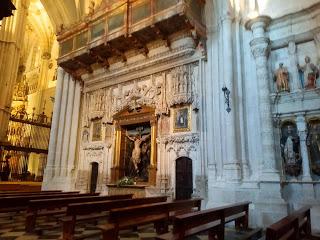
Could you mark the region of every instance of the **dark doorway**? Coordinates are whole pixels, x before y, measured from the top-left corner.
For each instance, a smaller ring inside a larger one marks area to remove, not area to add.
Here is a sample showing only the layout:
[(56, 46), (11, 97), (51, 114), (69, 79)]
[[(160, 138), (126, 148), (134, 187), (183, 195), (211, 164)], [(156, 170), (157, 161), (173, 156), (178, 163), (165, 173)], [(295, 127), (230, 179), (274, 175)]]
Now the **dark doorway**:
[(189, 158), (185, 157), (181, 157), (176, 160), (176, 200), (189, 199), (190, 199), (193, 192), (193, 188), (192, 169), (192, 160)]
[(91, 171), (90, 189), (90, 193), (95, 193), (97, 185), (98, 176), (98, 172), (99, 164), (95, 162), (94, 162), (90, 165), (92, 166)]

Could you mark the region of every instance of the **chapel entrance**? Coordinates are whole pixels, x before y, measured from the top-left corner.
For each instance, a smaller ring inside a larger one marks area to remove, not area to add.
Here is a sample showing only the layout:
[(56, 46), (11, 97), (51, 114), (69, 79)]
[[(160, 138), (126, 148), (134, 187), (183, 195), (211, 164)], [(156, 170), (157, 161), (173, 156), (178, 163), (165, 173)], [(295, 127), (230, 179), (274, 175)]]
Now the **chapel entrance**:
[(91, 172), (90, 189), (90, 193), (95, 193), (97, 185), (98, 176), (98, 172), (99, 164), (95, 162), (94, 161), (91, 165)]
[(181, 157), (176, 160), (176, 200), (190, 199), (193, 192), (192, 165), (192, 160), (189, 158), (185, 157)]

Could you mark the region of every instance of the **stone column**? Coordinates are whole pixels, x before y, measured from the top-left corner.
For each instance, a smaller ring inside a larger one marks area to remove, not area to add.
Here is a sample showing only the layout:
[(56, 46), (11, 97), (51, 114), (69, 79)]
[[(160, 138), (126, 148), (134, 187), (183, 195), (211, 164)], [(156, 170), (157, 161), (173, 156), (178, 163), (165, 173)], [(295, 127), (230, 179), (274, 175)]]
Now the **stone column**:
[(48, 152), (47, 163), (44, 176), (46, 180), (44, 181), (50, 180), (53, 176), (53, 171), (55, 164), (55, 157), (57, 142), (57, 138), (59, 126), (60, 113), (62, 96), (63, 88), (63, 83), (65, 74), (64, 70), (60, 67), (58, 69), (57, 76), (57, 80), (55, 98), (51, 128), (49, 146)]
[[(223, 73), (224, 79), (223, 79), (225, 86), (231, 91), (230, 98), (231, 112), (229, 113), (225, 112), (225, 130), (226, 136), (225, 149), (226, 157), (224, 163), (224, 175), (226, 180), (233, 181), (237, 181), (241, 180), (241, 168), (240, 163), (238, 158), (237, 160), (236, 143), (236, 134), (235, 125), (236, 127), (235, 118), (235, 97), (234, 76), (233, 55), (232, 32), (232, 18), (226, 13), (224, 17), (221, 19), (222, 23), (223, 41)], [(222, 96), (223, 94), (221, 90)]]
[(14, 13), (14, 16), (2, 19), (2, 25), (0, 29), (0, 99), (0, 142), (7, 142), (6, 132), (10, 116), (10, 111), (12, 99), (13, 89), (14, 85), (15, 85), (18, 72), (18, 68), (20, 59), (21, 49), (23, 42), (25, 30), (27, 16), (29, 4), (29, 0), (19, 0), (13, 1), (17, 9)]
[(82, 86), (80, 81), (76, 81), (73, 108), (72, 118), (71, 131), (70, 139), (69, 154), (67, 160), (67, 174), (70, 175), (73, 168), (74, 168), (76, 153), (76, 148), (78, 136), (79, 116), (80, 111), (81, 97), (81, 90)]
[(302, 161), (302, 170), (303, 174), (302, 179), (304, 181), (311, 181), (310, 168), (310, 161), (309, 157), (308, 152), (306, 141), (307, 135), (307, 126), (304, 115), (297, 115), (296, 119), (298, 132), (300, 139), (300, 145)]
[(270, 50), (270, 39), (266, 35), (265, 30), (271, 20), (271, 18), (267, 16), (260, 16), (256, 18), (249, 20), (246, 24), (246, 28), (252, 30), (253, 35), (253, 39), (250, 43), (251, 48), (255, 61), (256, 65), (256, 69), (259, 92), (259, 99), (257, 99), (259, 103), (260, 121), (261, 129), (257, 129), (261, 134), (262, 155), (263, 165), (262, 174), (261, 179), (269, 181), (272, 180), (279, 180), (279, 172), (277, 169), (274, 148), (273, 119), (272, 121), (270, 96), (269, 81), (268, 58)]
[(61, 166), (62, 156), (62, 147), (65, 123), (66, 111), (67, 102), (68, 98), (70, 75), (67, 73), (65, 73), (63, 81), (63, 87), (62, 94), (60, 111), (59, 122), (58, 132), (56, 144), (55, 160), (55, 164), (54, 175), (57, 176), (59, 175)]
[(291, 85), (290, 92), (295, 92), (301, 90), (302, 87), (299, 78), (299, 74), (297, 66), (298, 62), (297, 56), (296, 53), (297, 49), (296, 45), (294, 41), (290, 41), (288, 45), (289, 67), (288, 65), (289, 72), (291, 75), (289, 79), (291, 82), (290, 87)]
[(61, 164), (60, 169), (60, 176), (64, 176), (63, 177), (67, 176), (68, 156), (69, 153), (70, 137), (72, 125), (72, 116), (74, 104), (75, 84), (76, 84), (75, 79), (74, 81), (70, 75), (69, 82), (67, 103), (65, 117), (65, 122), (63, 136), (63, 141), (59, 144), (62, 144)]

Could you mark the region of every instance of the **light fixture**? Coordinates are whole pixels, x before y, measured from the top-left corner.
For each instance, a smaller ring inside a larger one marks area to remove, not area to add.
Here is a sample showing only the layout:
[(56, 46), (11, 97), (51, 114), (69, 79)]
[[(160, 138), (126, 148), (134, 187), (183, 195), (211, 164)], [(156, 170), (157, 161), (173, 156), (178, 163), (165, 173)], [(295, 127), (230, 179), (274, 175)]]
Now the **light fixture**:
[(227, 109), (225, 110), (229, 113), (231, 112), (230, 103), (230, 93), (231, 93), (229, 89), (225, 86), (222, 88), (222, 90), (224, 93), (225, 102), (227, 105)]
[(15, 10), (16, 10), (16, 8), (12, 2), (10, 1), (12, 0), (1, 0), (0, 3), (0, 21), (5, 17), (9, 17), (13, 15), (12, 11)]

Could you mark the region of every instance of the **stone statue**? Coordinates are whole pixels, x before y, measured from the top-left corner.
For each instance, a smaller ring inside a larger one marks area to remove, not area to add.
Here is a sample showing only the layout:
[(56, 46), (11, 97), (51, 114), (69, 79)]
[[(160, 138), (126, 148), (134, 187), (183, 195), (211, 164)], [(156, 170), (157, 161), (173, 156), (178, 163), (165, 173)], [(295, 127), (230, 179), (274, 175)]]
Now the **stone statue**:
[(310, 125), (308, 130), (307, 143), (311, 160), (312, 170), (314, 173), (320, 176), (320, 123), (318, 122), (314, 124), (312, 124)]
[(289, 125), (285, 125), (282, 127), (281, 148), (282, 156), (284, 161), (286, 174), (290, 175), (291, 176), (297, 176), (300, 174), (301, 170), (301, 165), (300, 148), (299, 141), (300, 143), (299, 137), (297, 134), (295, 125), (290, 124)]
[(316, 80), (319, 76), (319, 70), (311, 61), (310, 57), (306, 56), (305, 59), (305, 63), (307, 63), (303, 66), (297, 65), (299, 71), (303, 73), (304, 79), (304, 87), (307, 89), (312, 89), (316, 88)]
[(277, 86), (277, 90), (278, 92), (289, 91), (289, 84), (288, 86), (289, 78), (289, 74), (287, 68), (283, 67), (283, 63), (280, 63), (279, 66), (279, 68), (275, 71), (274, 76), (274, 81), (275, 81)]
[(132, 153), (131, 160), (133, 164), (136, 171), (137, 172), (139, 172), (138, 165), (140, 163), (141, 159), (141, 146), (140, 148), (141, 143), (147, 140), (150, 136), (150, 134), (141, 137), (141, 135), (137, 135), (134, 137), (130, 137), (129, 135), (125, 135), (129, 138), (128, 139), (134, 142), (134, 150), (133, 148)]

